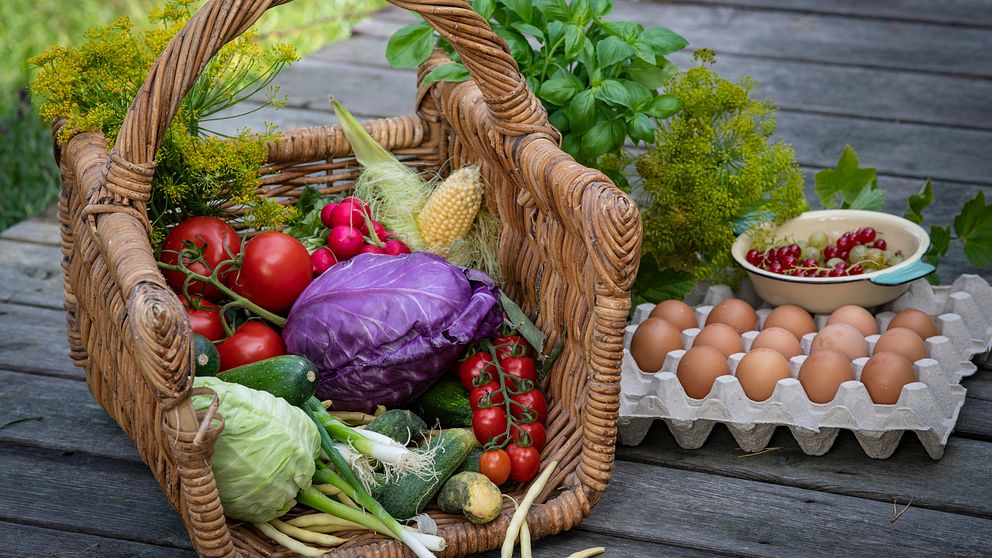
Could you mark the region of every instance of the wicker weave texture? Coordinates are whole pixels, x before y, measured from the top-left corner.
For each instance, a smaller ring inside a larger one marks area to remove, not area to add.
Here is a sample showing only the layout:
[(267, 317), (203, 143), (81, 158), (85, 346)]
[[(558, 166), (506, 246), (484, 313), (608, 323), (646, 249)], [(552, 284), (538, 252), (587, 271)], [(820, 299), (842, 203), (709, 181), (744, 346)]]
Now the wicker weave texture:
[[(501, 38), (462, 0), (390, 1), (418, 13), (452, 42), (472, 75), (471, 81), (418, 87), (416, 114), (367, 122), (373, 137), (415, 169), (443, 174), (467, 164), (480, 164), (486, 184), (486, 200), (502, 219), (499, 255), (507, 294), (518, 302), (554, 344), (565, 334), (565, 349), (543, 386), (549, 397), (548, 443), (541, 456), (542, 465), (557, 459), (561, 465), (527, 519), (535, 538), (569, 529), (586, 517), (611, 478), (619, 401), (622, 334), (630, 304), (629, 293), (640, 255), (641, 223), (635, 204), (602, 174), (578, 164), (558, 147), (559, 135), (548, 123), (544, 109), (527, 87)], [(223, 424), (195, 414), (190, 400), (193, 371), (191, 332), (183, 308), (158, 271), (148, 238), (147, 208), (157, 147), (182, 98), (216, 50), (248, 28), (267, 8), (289, 0), (211, 0), (172, 41), (151, 70), (110, 152), (101, 134), (81, 134), (56, 147), (64, 187), (59, 201), (68, 335), (73, 362), (85, 369), (90, 392), (132, 439), (171, 503), (181, 514), (197, 552), (203, 557), (267, 557), (291, 555), (247, 527), (225, 520), (210, 466), (211, 451)], [(336, 125), (285, 131), (283, 141), (269, 145), (268, 163), (260, 170), (263, 193), (291, 204), (308, 185), (327, 193), (349, 190), (359, 169), (344, 135)], [(498, 547), (512, 510), (506, 510), (491, 524), (476, 526), (460, 517), (432, 512), (448, 545), (442, 556), (464, 556)], [(330, 556), (383, 558), (407, 555), (400, 543), (366, 534), (333, 551)], [(420, 76), (448, 60), (438, 51), (420, 68)]]

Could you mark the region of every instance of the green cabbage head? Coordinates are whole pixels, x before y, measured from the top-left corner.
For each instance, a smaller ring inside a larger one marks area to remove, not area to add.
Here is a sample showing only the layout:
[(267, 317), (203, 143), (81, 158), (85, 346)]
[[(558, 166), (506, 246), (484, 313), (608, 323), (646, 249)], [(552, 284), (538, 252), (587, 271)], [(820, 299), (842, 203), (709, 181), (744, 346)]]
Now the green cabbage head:
[[(269, 393), (226, 382), (215, 377), (196, 377), (193, 386), (212, 388), (219, 398), (219, 411), (225, 419), (225, 428), (217, 440), (211, 463), (225, 515), (234, 519), (252, 522), (267, 522), (284, 514), (295, 505), (298, 492), (310, 486), (320, 448), (320, 439), (315, 424), (302, 410)], [(193, 396), (194, 409), (205, 410), (212, 400), (208, 395)]]

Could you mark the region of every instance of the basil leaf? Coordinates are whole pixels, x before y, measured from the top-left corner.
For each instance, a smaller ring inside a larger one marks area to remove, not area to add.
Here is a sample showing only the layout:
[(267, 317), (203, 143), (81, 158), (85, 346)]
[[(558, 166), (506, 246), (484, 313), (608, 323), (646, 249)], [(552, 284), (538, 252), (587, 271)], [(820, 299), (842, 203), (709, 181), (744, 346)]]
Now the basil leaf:
[(544, 82), (541, 86), (539, 96), (556, 105), (562, 106), (566, 103), (575, 95), (582, 90), (582, 84), (578, 79), (573, 76), (554, 78)]
[(641, 60), (649, 64), (654, 65), (656, 60), (656, 55), (652, 47), (648, 44), (644, 42), (639, 41), (631, 45), (636, 56)]
[(513, 30), (500, 27), (493, 30), (506, 41), (509, 47), (511, 55), (522, 68), (530, 64), (533, 56), (533, 51), (531, 46), (523, 35)]
[(595, 123), (596, 105), (596, 100), (592, 91), (587, 89), (579, 92), (574, 96), (566, 109), (565, 108), (572, 132), (583, 132), (587, 130)]
[(561, 108), (550, 113), (548, 118), (550, 123), (558, 130), (560, 131), (569, 129), (569, 120), (565, 112)]
[(655, 97), (651, 102), (645, 111), (649, 115), (655, 118), (667, 118), (675, 114), (681, 106), (681, 104), (678, 98), (669, 94), (663, 94)]
[(593, 9), (589, 0), (573, 0), (569, 7), (571, 16), (570, 19), (572, 23), (583, 27), (593, 20)]
[(629, 105), (631, 100), (625, 87), (619, 82), (615, 80), (604, 80), (595, 91), (596, 97), (603, 101), (624, 107)]
[(655, 139), (655, 129), (653, 123), (649, 117), (644, 114), (637, 114), (627, 125), (627, 134), (632, 138), (652, 144)]
[(433, 47), (433, 29), (425, 23), (418, 23), (404, 26), (395, 32), (388, 41), (386, 49), (386, 59), (393, 68), (415, 68), (429, 57)]
[(670, 54), (679, 51), (688, 45), (688, 42), (682, 37), (669, 29), (662, 27), (658, 27), (645, 30), (638, 38), (651, 46), (657, 54), (662, 55)]
[(544, 32), (539, 28), (529, 23), (521, 22), (516, 22), (510, 25), (514, 29), (522, 33), (533, 36), (543, 41), (544, 36)]
[(575, 59), (580, 53), (586, 40), (583, 28), (575, 25), (567, 25), (564, 30), (565, 40), (565, 49), (564, 53), (566, 58), (571, 59)]
[(578, 161), (580, 158), (580, 135), (575, 133), (568, 133), (563, 138), (561, 147), (564, 152), (570, 155)]
[(657, 90), (663, 86), (669, 77), (664, 70), (653, 63), (646, 63), (639, 59), (634, 59), (630, 66), (626, 68), (626, 74), (633, 80), (653, 90)]
[(604, 16), (611, 12), (613, 8), (613, 3), (609, 0), (590, 0), (590, 4), (595, 15), (595, 16), (600, 17)]
[(568, 7), (563, 0), (536, 0), (532, 3), (544, 17), (548, 21), (556, 20), (561, 21), (568, 20), (570, 16)]
[(611, 152), (622, 148), (625, 142), (627, 134), (627, 128), (622, 119), (617, 118), (610, 122), (610, 132), (612, 144), (609, 150)]
[(492, 17), (495, 10), (495, 0), (472, 0), (472, 8), (484, 18), (488, 20)]
[(629, 108), (636, 109), (640, 112), (650, 104), (654, 97), (651, 89), (635, 81), (629, 80), (620, 80), (626, 89), (630, 101)]
[(597, 43), (596, 48), (597, 61), (600, 67), (605, 68), (628, 58), (633, 54), (634, 50), (631, 46), (616, 36), (610, 36)]
[(457, 82), (462, 82), (467, 80), (470, 76), (466, 68), (461, 63), (446, 63), (432, 69), (430, 73), (425, 76), (423, 80), (423, 84), (428, 85), (432, 83), (440, 81)]
[(619, 37), (625, 42), (634, 42), (642, 33), (643, 27), (635, 22), (627, 21), (602, 21), (598, 24), (610, 34)]
[(502, 0), (502, 3), (514, 13), (522, 20), (527, 23), (532, 23), (532, 10), (533, 6), (530, 0)]
[(581, 136), (580, 149), (580, 153), (583, 159), (591, 161), (607, 153), (611, 150), (613, 143), (611, 122), (602, 119)]

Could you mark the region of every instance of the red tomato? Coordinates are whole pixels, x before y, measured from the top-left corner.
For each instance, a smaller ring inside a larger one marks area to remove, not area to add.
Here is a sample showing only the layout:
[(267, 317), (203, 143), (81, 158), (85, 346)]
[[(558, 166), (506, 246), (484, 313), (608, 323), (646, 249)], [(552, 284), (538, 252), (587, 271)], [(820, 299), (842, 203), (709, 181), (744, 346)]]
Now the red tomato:
[(510, 476), (514, 481), (523, 483), (531, 480), (536, 474), (539, 468), (540, 463), (539, 452), (534, 446), (521, 447), (515, 443), (511, 443), (506, 448), (507, 453), (510, 460)]
[[(164, 263), (177, 266), (179, 251), (185, 248), (185, 242), (191, 242), (203, 249), (203, 259), (206, 264), (199, 262), (190, 262), (188, 258), (184, 259), (184, 263), (188, 269), (199, 274), (209, 276), (214, 268), (219, 262), (230, 259), (241, 250), (241, 240), (234, 229), (225, 221), (219, 218), (198, 216), (185, 220), (170, 231), (163, 243), (160, 259)], [(188, 287), (189, 294), (217, 301), (223, 297), (222, 293), (210, 285), (196, 281), (191, 281)], [(186, 280), (186, 275), (179, 271), (162, 271), (169, 286), (177, 293), (183, 294), (183, 285)], [(223, 282), (228, 273), (221, 273), (220, 277)]]
[(497, 357), (501, 359), (512, 356), (523, 356), (525, 357), (530, 355), (530, 347), (522, 335), (511, 335), (503, 336), (493, 340), (494, 347), (495, 345)]
[(285, 347), (281, 338), (275, 330), (261, 321), (253, 320), (245, 323), (236, 329), (233, 335), (217, 345), (220, 359), (220, 370), (222, 371), (269, 358), (285, 354)]
[(501, 405), (505, 403), (505, 395), (500, 389), (499, 382), (493, 381), (481, 386), (472, 388), (469, 394), (469, 400), (472, 410), (477, 411), (480, 407), (480, 403), (483, 408), (497, 405)]
[(500, 407), (490, 407), (480, 409), (473, 414), (472, 423), (474, 433), (477, 439), (482, 445), (492, 441), (500, 442), (504, 439), (508, 424), (505, 410)]
[(477, 385), (482, 385), (490, 382), (496, 379), (497, 373), (490, 353), (479, 352), (468, 357), (459, 364), (459, 378), (463, 386), (467, 389), (471, 390)]
[(511, 392), (525, 390), (524, 382), (518, 382), (514, 379), (529, 380), (531, 387), (535, 387), (537, 380), (537, 373), (534, 361), (530, 357), (512, 356), (500, 358), (499, 361), (504, 373), (508, 375), (507, 382), (507, 387)]
[[(511, 405), (511, 413), (514, 418), (523, 422), (537, 422), (542, 423), (546, 420), (548, 410), (546, 400), (542, 392), (537, 387), (527, 392), (520, 394), (514, 394), (510, 396), (511, 400), (519, 404), (517, 405)], [(524, 408), (528, 408), (531, 412), (525, 412)]]
[(288, 310), (312, 279), (313, 267), (309, 254), (304, 246), (296, 239), (286, 234), (278, 232), (264, 232), (248, 241), (245, 246), (241, 269), (230, 277), (230, 287), (236, 292), (269, 311), (277, 313), (283, 313)]
[[(532, 423), (514, 422), (515, 426), (512, 430), (512, 441), (520, 445), (533, 445), (539, 452), (545, 448), (547, 442), (545, 427), (541, 424), (536, 422)], [(529, 442), (524, 440), (524, 432), (529, 438)]]
[(506, 482), (510, 475), (511, 465), (509, 456), (502, 448), (483, 452), (480, 458), (480, 472), (488, 478), (493, 483), (498, 486)]
[(224, 338), (226, 335), (222, 325), (219, 308), (215, 305), (205, 300), (198, 300), (200, 308), (196, 309), (184, 304), (185, 309), (193, 332), (202, 336), (211, 341), (218, 341)]

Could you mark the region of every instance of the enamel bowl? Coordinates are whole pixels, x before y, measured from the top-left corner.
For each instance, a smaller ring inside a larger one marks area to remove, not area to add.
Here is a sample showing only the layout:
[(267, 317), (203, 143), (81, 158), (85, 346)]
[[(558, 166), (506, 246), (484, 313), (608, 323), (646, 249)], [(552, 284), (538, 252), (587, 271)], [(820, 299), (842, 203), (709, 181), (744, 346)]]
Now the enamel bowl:
[(776, 228), (774, 239), (791, 237), (801, 241), (819, 229), (834, 240), (845, 232), (868, 226), (875, 228), (887, 244), (887, 249), (901, 252), (905, 258), (903, 262), (888, 268), (854, 276), (814, 278), (796, 277), (771, 273), (748, 263), (745, 257), (751, 246), (751, 237), (745, 234), (738, 237), (731, 249), (734, 260), (746, 270), (758, 295), (771, 305), (794, 304), (814, 313), (829, 313), (842, 306), (852, 304), (868, 308), (880, 305), (895, 299), (907, 290), (910, 282), (932, 273), (936, 269), (922, 260), (930, 245), (929, 237), (925, 230), (909, 220), (880, 212), (856, 210), (823, 210), (806, 212)]

